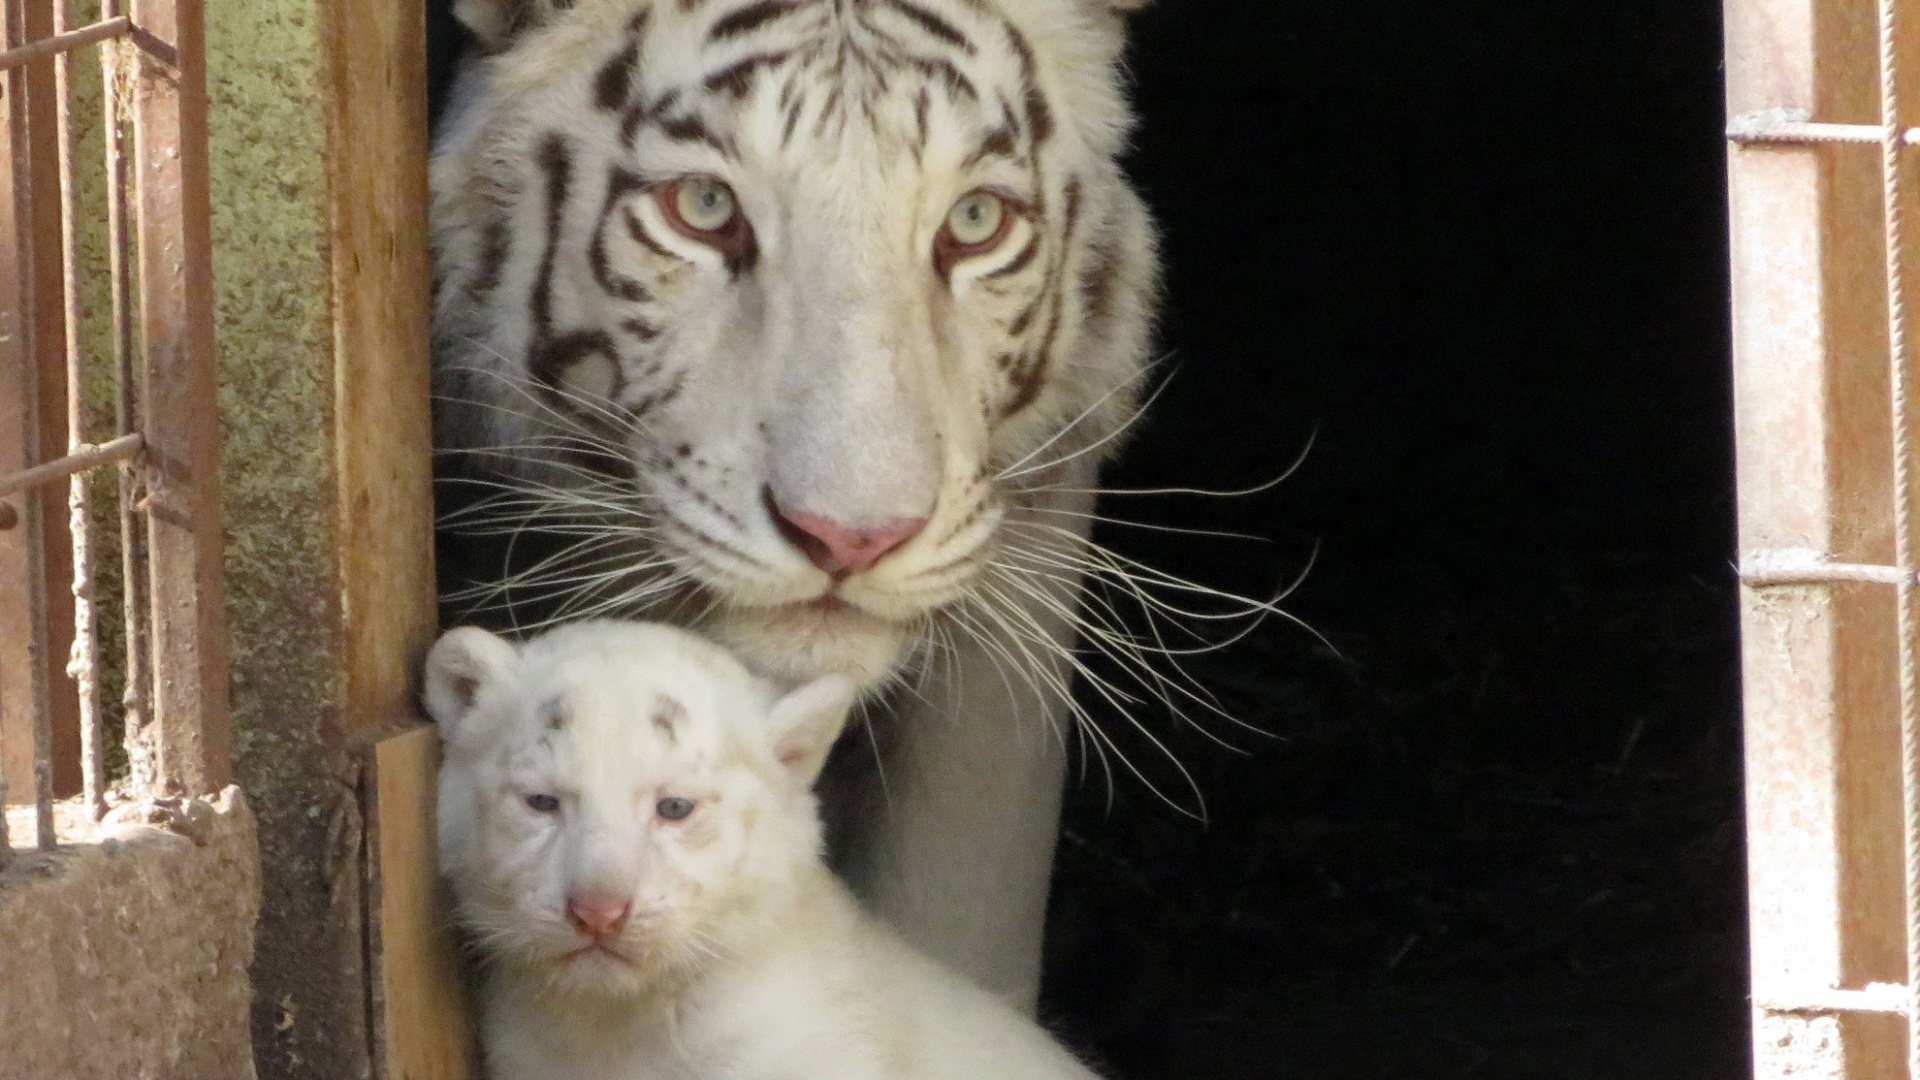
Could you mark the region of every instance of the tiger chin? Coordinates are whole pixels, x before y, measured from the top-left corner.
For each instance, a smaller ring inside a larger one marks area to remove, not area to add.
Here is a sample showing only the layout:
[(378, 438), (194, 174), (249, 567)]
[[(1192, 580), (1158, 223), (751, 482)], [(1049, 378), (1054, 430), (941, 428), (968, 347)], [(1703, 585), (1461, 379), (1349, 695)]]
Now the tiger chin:
[(450, 615), (515, 630), (604, 615), (665, 619), (701, 628), (767, 676), (797, 681), (839, 671), (870, 687), (914, 685), (879, 705), (896, 736), (875, 774), (897, 778), (844, 843), (840, 861), (872, 906), (918, 944), (1014, 999), (1032, 1000), (1064, 751), (1058, 743), (1096, 473), (1135, 411), (1158, 289), (1153, 226), (1116, 164), (1131, 123), (1119, 69), (1126, 0), (456, 0), (455, 12), (476, 37), (437, 132), (432, 172), (437, 460), (440, 464), (443, 599)]

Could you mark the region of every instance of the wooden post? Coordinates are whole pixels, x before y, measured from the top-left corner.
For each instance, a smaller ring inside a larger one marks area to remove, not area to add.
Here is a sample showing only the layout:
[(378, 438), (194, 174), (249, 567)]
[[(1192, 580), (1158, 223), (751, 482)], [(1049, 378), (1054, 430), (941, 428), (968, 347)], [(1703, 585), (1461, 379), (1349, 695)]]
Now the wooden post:
[(458, 1080), (479, 1075), (450, 918), (437, 872), (433, 820), (439, 742), (432, 727), (413, 726), (391, 739), (377, 737), (418, 722), (412, 682), (437, 629), (433, 566), (429, 357), (430, 273), (427, 261), (427, 140), (424, 7), (378, 0), (340, 0), (325, 6), (336, 363), (335, 445), (344, 644), (344, 725), (350, 740), (367, 746), (362, 785), (368, 866), (366, 917), (374, 1066), (389, 1080)]
[(376, 1065), (389, 1080), (459, 1080), (480, 1075), (459, 957), (450, 932), (450, 901), (437, 869), (434, 815), (440, 748), (436, 729), (427, 724), (381, 741), (372, 749), (364, 782), (368, 800), (369, 970), (372, 976)]

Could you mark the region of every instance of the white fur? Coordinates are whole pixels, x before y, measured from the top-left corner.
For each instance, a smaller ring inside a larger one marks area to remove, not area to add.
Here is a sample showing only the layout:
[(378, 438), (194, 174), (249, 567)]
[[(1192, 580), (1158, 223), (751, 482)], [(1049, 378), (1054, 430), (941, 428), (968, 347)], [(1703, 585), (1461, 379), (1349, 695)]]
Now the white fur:
[[(741, 39), (710, 40), (710, 28), (749, 1), (464, 0), (457, 10), (497, 53), (471, 62), (438, 138), (433, 169), (438, 444), (506, 496), (446, 525), (559, 530), (579, 547), (519, 582), (482, 582), (470, 599), (546, 590), (559, 617), (611, 614), (691, 621), (765, 675), (796, 681), (842, 671), (869, 687), (912, 682), (884, 723), (895, 731), (839, 859), (862, 896), (911, 941), (1014, 1001), (1032, 1004), (1063, 769), (1072, 624), (1097, 471), (1134, 404), (1156, 292), (1153, 228), (1115, 163), (1130, 123), (1118, 72), (1122, 12), (1139, 0), (915, 0), (971, 37), (973, 52), (946, 49), (899, 6), (830, 2)], [(821, 72), (795, 84), (808, 95), (792, 138), (778, 80), (765, 79), (741, 99), (703, 88), (710, 72), (760, 52), (882, 48), (866, 17), (889, 39), (952, 62), (979, 90), (973, 99), (901, 71), (882, 81)], [(752, 272), (732, 275), (717, 253), (673, 231), (647, 193), (608, 198), (615, 168), (655, 177), (716, 175), (733, 189), (759, 243)], [(929, 526), (892, 555), (838, 584), (838, 607), (815, 604), (834, 584), (782, 535), (764, 505), (769, 494), (780, 506), (859, 527), (925, 516)], [(997, 251), (935, 275), (927, 254), (953, 200), (983, 185), (1009, 190), (1035, 207)], [(734, 153), (648, 127), (626, 145), (618, 116), (593, 105), (599, 76), (643, 11), (648, 19), (633, 93), (697, 118)], [(1025, 110), (1022, 63), (1007, 27), (1027, 42), (1053, 131), (1024, 164), (968, 158), (1011, 109)], [(543, 265), (554, 333), (603, 330), (619, 341), (618, 356), (585, 355), (545, 390), (530, 384)], [(540, 163), (557, 135), (569, 153), (568, 196), (549, 246), (551, 172)], [(631, 481), (589, 474), (561, 453), (586, 445), (631, 465)], [(1028, 399), (1000, 358), (1042, 354), (1050, 360)], [(595, 276), (608, 268), (645, 287), (645, 301), (621, 299)], [(490, 235), (513, 251), (486, 289)], [(633, 316), (658, 332), (644, 342), (619, 336)], [(1030, 240), (1039, 254), (1020, 270), (1015, 257)], [(913, 145), (920, 110), (931, 134)], [(631, 210), (633, 227), (605, 225)]]
[[(809, 788), (851, 702), (852, 684), (833, 675), (781, 697), (715, 646), (664, 626), (591, 622), (556, 631), (516, 649), (480, 630), (455, 630), (438, 643), (427, 663), (428, 702), (447, 740), (440, 795), (441, 861), (486, 960), (484, 1037), (491, 1080), (1094, 1080), (1094, 1074), (1009, 1006), (911, 950), (861, 909), (819, 861), (819, 829)], [(565, 897), (583, 890), (631, 897), (636, 915), (611, 946), (628, 959), (582, 949), (592, 942), (565, 922)], [(669, 794), (699, 799), (694, 815), (675, 823), (654, 816), (655, 801)], [(527, 808), (527, 794), (556, 794), (563, 809), (550, 815)]]

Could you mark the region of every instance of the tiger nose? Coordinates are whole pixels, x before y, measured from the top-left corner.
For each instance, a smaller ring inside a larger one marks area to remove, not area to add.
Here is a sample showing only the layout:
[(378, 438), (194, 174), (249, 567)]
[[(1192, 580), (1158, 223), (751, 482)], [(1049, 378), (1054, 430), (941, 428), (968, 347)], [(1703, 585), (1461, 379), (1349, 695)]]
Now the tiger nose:
[(779, 506), (769, 493), (767, 498), (768, 508), (776, 526), (784, 537), (798, 548), (820, 569), (836, 577), (866, 571), (890, 552), (897, 549), (926, 527), (928, 519), (924, 517), (896, 519), (873, 528), (852, 528), (824, 516), (788, 510)]
[(620, 933), (625, 925), (631, 910), (631, 900), (602, 897), (569, 897), (566, 906), (569, 922), (580, 932), (597, 939)]

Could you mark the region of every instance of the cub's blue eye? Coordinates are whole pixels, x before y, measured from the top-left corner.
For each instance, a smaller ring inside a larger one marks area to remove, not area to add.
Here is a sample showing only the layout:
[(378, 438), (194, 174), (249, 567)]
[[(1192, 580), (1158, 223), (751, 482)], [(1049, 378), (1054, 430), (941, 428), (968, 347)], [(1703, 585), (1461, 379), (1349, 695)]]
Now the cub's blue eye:
[(656, 807), (657, 812), (662, 819), (670, 821), (679, 821), (689, 817), (696, 807), (694, 800), (681, 797), (669, 797), (660, 800)]
[(560, 808), (560, 800), (555, 796), (548, 794), (530, 794), (524, 797), (526, 805), (534, 811), (545, 814), (557, 813)]

